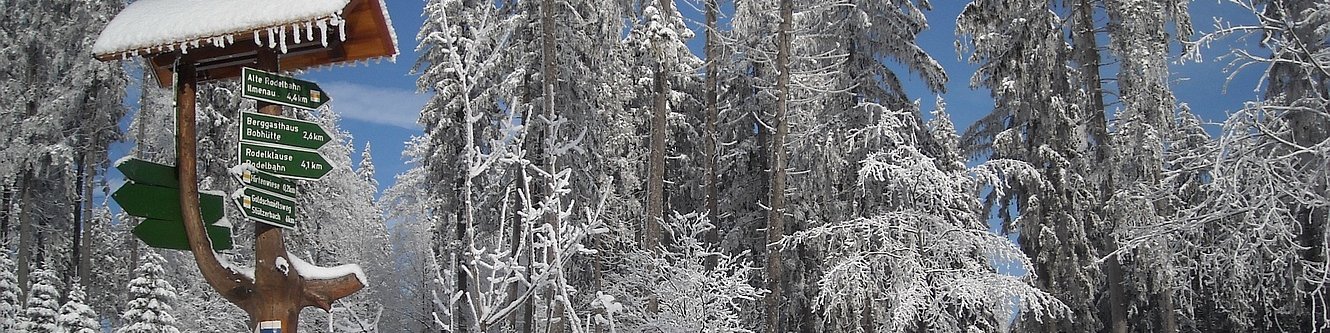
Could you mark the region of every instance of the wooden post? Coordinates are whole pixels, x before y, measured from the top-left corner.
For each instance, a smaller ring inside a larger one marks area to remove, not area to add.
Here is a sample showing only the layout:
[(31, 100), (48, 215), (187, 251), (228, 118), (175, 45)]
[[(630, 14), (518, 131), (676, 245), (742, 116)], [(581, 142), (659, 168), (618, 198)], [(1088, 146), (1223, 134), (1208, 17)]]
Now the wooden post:
[[(264, 223), (255, 223), (255, 278), (256, 287), (262, 299), (251, 313), (251, 331), (262, 321), (282, 321), (282, 332), (297, 332), (299, 311), (303, 307), (292, 303), (300, 298), (299, 292), (304, 288), (289, 288), (293, 287), (302, 287), (303, 281), (299, 278), (299, 274), (285, 274), (277, 270), (277, 262), (279, 258), (290, 264), (285, 250), (281, 229)], [(279, 69), (277, 56), (271, 49), (259, 48), (256, 68), (276, 73)], [(281, 106), (261, 101), (255, 104), (259, 113), (276, 116), (282, 116)]]
[(199, 203), (197, 178), (196, 103), (196, 74), (194, 66), (191, 62), (181, 59), (176, 66), (177, 136), (176, 140), (177, 162), (177, 175), (179, 182), (182, 219), (191, 251), (205, 280), (226, 299), (244, 309), (254, 298), (253, 280), (221, 265), (212, 249), (203, 224)]

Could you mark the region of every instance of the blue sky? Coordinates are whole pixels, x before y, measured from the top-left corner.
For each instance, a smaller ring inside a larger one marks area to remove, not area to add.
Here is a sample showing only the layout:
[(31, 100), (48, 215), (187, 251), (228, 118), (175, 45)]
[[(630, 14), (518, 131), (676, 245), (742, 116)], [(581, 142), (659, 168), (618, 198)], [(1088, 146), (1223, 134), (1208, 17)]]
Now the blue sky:
[[(325, 69), (304, 74), (302, 78), (318, 82), (332, 97), (333, 110), (344, 116), (341, 127), (351, 133), (358, 150), (367, 141), (373, 145), (373, 152), (379, 183), (384, 187), (391, 185), (394, 176), (407, 170), (408, 166), (401, 155), (405, 140), (422, 132), (415, 120), (428, 96), (415, 90), (415, 76), (410, 73), (416, 59), (416, 35), (422, 22), (423, 0), (392, 0), (387, 2), (401, 51), (395, 63), (385, 62), (361, 66)], [(1253, 90), (1260, 69), (1249, 69), (1239, 75), (1225, 93), (1222, 89), (1228, 74), (1224, 70), (1226, 63), (1215, 58), (1227, 52), (1228, 45), (1217, 44), (1204, 51), (1204, 61), (1199, 63), (1173, 61), (1174, 79), (1172, 83), (1179, 102), (1186, 103), (1205, 120), (1215, 122), (1222, 121), (1226, 113), (1241, 107), (1243, 101), (1254, 99), (1260, 95)], [(991, 109), (991, 101), (987, 90), (974, 90), (967, 86), (975, 67), (962, 61), (954, 49), (954, 21), (962, 8), (962, 1), (935, 2), (935, 9), (927, 13), (931, 27), (919, 37), (921, 45), (943, 64), (951, 80), (944, 95), (948, 105), (948, 111), (959, 128), (964, 128)], [(1218, 14), (1230, 18), (1243, 18), (1240, 8), (1215, 1), (1199, 1), (1192, 4), (1193, 21), (1199, 33), (1213, 30), (1213, 17)], [(926, 110), (932, 110), (934, 96), (926, 90), (918, 79), (905, 75), (907, 87), (913, 98), (919, 99)], [(679, 7), (695, 29), (702, 19), (697, 5), (689, 2), (680, 3)], [(691, 44), (697, 49), (703, 41), (701, 33)]]

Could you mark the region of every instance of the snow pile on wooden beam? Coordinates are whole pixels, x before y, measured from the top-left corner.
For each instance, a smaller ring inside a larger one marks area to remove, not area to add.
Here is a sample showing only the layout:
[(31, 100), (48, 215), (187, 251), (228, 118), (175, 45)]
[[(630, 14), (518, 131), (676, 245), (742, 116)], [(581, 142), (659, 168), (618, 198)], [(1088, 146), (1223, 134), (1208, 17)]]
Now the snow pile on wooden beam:
[(255, 0), (139, 0), (130, 4), (108, 24), (94, 44), (92, 51), (96, 55), (118, 55), (122, 57), (137, 56), (141, 53), (171, 52), (179, 49), (183, 52), (206, 45), (222, 47), (234, 43), (237, 36), (250, 34), (266, 38), (268, 43), (285, 45), (287, 30), (312, 37), (316, 28), (325, 36), (328, 29), (339, 29), (338, 35), (344, 36), (341, 12), (351, 0), (313, 0), (291, 1)]
[(358, 265), (354, 264), (346, 264), (333, 267), (320, 267), (310, 263), (288, 252), (286, 256), (290, 259), (290, 263), (301, 276), (308, 280), (330, 280), (339, 278), (343, 276), (351, 275), (355, 276), (362, 286), (368, 286), (368, 279), (362, 268)]

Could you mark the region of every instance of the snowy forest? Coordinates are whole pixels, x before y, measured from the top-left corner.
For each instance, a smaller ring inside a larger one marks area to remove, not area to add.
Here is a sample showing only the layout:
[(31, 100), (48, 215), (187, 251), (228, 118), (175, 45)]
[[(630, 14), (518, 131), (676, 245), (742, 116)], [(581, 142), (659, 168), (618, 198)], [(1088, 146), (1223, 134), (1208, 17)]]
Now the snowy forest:
[[(429, 99), (417, 118), (423, 132), (405, 144), (409, 169), (390, 184), (378, 184), (370, 147), (340, 128), (336, 102), (315, 111), (289, 109), (286, 115), (323, 124), (334, 140), (320, 150), (335, 167), (329, 177), (297, 184), (300, 224), (285, 238), (291, 255), (318, 266), (360, 264), (369, 279), (366, 288), (324, 310), (304, 309), (303, 332), (1315, 332), (1330, 330), (1330, 227), (1330, 2), (1320, 0), (952, 0), (964, 7), (956, 18), (934, 15), (928, 0), (425, 0), (418, 6), (424, 22), (415, 38), (419, 44), (411, 78)], [(124, 214), (109, 198), (116, 186), (111, 145), (128, 144), (130, 156), (159, 163), (175, 164), (173, 92), (153, 84), (140, 59), (106, 62), (92, 59), (90, 45), (126, 0), (0, 0), (0, 189), (0, 333), (249, 332), (246, 314), (205, 284), (190, 252), (149, 248), (130, 232), (141, 219)], [(225, 173), (235, 162), (239, 112), (256, 109), (232, 80), (199, 85), (198, 98), (200, 188), (231, 193), (238, 187)], [(1209, 110), (1226, 118), (1205, 120), (1172, 92), (1178, 63), (1224, 61), (1233, 80), (1252, 78), (1262, 93), (1235, 110)], [(228, 208), (236, 248), (217, 254), (228, 262), (253, 265), (254, 224)], [(992, 96), (983, 109), (951, 109), (940, 96), (955, 79)], [(931, 54), (919, 45), (929, 22), (955, 21), (954, 52)], [(1238, 7), (1235, 17), (1191, 17), (1193, 6)], [(959, 56), (977, 71), (945, 70), (936, 58)], [(951, 114), (980, 114), (969, 126), (956, 126)], [(924, 86), (925, 95), (906, 93), (909, 84)]]

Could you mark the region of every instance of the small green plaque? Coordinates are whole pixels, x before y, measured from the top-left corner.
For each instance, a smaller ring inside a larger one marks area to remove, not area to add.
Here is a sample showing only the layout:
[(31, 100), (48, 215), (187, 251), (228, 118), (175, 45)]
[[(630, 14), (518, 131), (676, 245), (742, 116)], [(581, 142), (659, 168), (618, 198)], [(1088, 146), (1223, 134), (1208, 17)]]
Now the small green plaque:
[(296, 208), (294, 201), (253, 188), (244, 188), (232, 195), (244, 215), (248, 218), (261, 222), (280, 227), (290, 229), (294, 228), (296, 224), (294, 217)]

